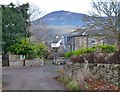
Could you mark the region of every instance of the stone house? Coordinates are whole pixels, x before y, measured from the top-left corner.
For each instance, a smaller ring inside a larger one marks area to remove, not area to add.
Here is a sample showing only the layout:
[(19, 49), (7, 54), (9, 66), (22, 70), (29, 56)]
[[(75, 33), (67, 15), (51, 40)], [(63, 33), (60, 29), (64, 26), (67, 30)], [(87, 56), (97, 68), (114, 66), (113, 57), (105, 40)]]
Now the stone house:
[(66, 52), (69, 51), (73, 50), (77, 50), (81, 48), (85, 48), (94, 46), (98, 45), (102, 45), (107, 44), (111, 45), (115, 44), (116, 40), (112, 38), (111, 38), (108, 36), (112, 34), (112, 33), (108, 31), (105, 31), (101, 29), (92, 28), (90, 29), (86, 29), (88, 30), (82, 29), (76, 29), (76, 31), (75, 31), (70, 34), (64, 36), (63, 44), (64, 42), (63, 46)]

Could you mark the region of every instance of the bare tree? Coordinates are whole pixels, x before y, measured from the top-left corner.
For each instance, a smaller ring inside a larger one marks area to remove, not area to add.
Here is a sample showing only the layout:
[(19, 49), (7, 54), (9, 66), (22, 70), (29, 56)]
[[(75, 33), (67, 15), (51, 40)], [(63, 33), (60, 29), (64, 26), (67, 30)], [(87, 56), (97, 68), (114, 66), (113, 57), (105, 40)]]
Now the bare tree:
[[(32, 42), (33, 39), (37, 41), (35, 42), (40, 42), (44, 39), (41, 39), (44, 37), (40, 37), (40, 33), (44, 33), (45, 34), (41, 36), (45, 36), (47, 32), (48, 32), (46, 28), (47, 26), (47, 24), (42, 20), (34, 24), (34, 21), (41, 17), (41, 15), (42, 11), (40, 10), (38, 6), (31, 4), (29, 4), (29, 8), (28, 12), (29, 16), (28, 22), (29, 24), (27, 25), (29, 25), (27, 29), (25, 30), (27, 31), (31, 34), (30, 35), (28, 39), (29, 39), (29, 42), (31, 40)], [(17, 6), (20, 6), (21, 5), (19, 1), (18, 3), (18, 0), (16, 0)]]
[[(28, 19), (29, 23), (29, 28), (28, 26), (27, 31), (31, 33), (31, 35), (29, 39), (29, 41), (32, 40), (30, 41), (39, 42), (43, 42), (45, 37), (46, 37), (47, 31), (48, 33), (47, 24), (43, 21), (45, 20), (41, 20), (35, 21), (41, 17), (41, 15), (42, 11), (40, 10), (38, 6), (31, 4), (30, 3), (28, 12), (29, 14), (29, 21)], [(42, 33), (42, 37), (41, 35)]]
[(43, 39), (47, 36), (48, 30), (47, 25), (45, 23), (41, 22), (42, 23), (38, 23), (38, 25), (32, 24), (31, 27), (30, 31), (33, 35), (32, 34), (31, 40), (35, 41), (36, 42), (41, 42), (45, 40)]
[(41, 11), (38, 6), (32, 4), (32, 5), (29, 6), (29, 11), (30, 21), (33, 21), (40, 17), (41, 13)]
[(91, 4), (92, 4), (93, 9), (90, 13), (90, 15), (87, 19), (86, 17), (86, 20), (89, 26), (91, 25), (95, 27), (99, 27), (105, 29), (103, 30), (111, 31), (113, 33), (113, 37), (116, 38), (117, 38), (118, 48), (119, 52), (120, 50), (120, 38), (119, 40), (120, 36), (118, 35), (120, 32), (120, 30), (118, 30), (118, 18), (120, 17), (118, 17), (120, 10), (120, 2), (113, 0), (96, 0), (98, 1), (92, 0)]
[[(36, 40), (36, 42), (40, 42), (44, 41), (44, 37), (45, 37), (48, 31), (47, 26), (47, 24), (43, 21), (45, 20), (39, 20), (39, 21), (35, 23), (33, 22), (41, 17), (41, 13), (42, 13), (38, 6), (32, 5), (30, 5), (29, 10), (29, 15), (30, 19), (29, 17), (30, 24), (29, 31), (30, 31), (32, 35), (31, 40), (34, 39), (32, 40)], [(42, 33), (42, 38), (41, 36)]]

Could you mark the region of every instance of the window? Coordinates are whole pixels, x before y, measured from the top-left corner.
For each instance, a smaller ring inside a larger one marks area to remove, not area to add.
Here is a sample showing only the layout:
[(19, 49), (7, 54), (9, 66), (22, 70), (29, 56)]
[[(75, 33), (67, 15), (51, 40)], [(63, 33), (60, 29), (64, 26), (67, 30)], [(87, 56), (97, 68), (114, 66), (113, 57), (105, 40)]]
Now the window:
[(91, 40), (91, 43), (95, 43), (95, 40)]
[(94, 39), (93, 37), (90, 41), (91, 44), (97, 44), (95, 37)]

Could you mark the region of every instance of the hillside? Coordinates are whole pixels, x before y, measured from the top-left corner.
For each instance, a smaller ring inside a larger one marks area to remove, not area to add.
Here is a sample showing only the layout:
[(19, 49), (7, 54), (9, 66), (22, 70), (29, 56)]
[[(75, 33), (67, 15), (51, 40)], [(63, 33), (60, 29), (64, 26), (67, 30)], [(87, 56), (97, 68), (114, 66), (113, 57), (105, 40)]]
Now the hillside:
[(83, 20), (85, 17), (86, 16), (88, 15), (77, 13), (75, 13), (67, 11), (56, 11), (51, 13), (50, 13), (34, 21), (33, 24), (37, 25), (41, 23), (42, 22), (43, 22), (51, 26), (65, 26), (66, 25), (67, 26), (78, 27), (82, 27), (86, 24), (85, 23)]
[(34, 37), (32, 38), (36, 39), (40, 39), (43, 38), (41, 39), (48, 41), (48, 39), (51, 43), (54, 40), (57, 35), (59, 36), (70, 33), (71, 32), (77, 28), (80, 27), (84, 27), (82, 26), (86, 25), (84, 21), (82, 20), (88, 15), (83, 14), (75, 13), (67, 11), (54, 11), (56, 12), (52, 12), (32, 22), (32, 28), (31, 28), (32, 30), (31, 31)]

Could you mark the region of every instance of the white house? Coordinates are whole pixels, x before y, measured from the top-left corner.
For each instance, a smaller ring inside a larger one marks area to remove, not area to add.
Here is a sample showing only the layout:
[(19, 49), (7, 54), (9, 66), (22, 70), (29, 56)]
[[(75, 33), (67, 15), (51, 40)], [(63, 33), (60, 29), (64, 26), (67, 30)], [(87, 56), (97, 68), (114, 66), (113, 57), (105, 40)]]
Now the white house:
[(61, 44), (62, 40), (61, 39), (59, 40), (57, 39), (51, 43), (51, 48), (59, 48)]

